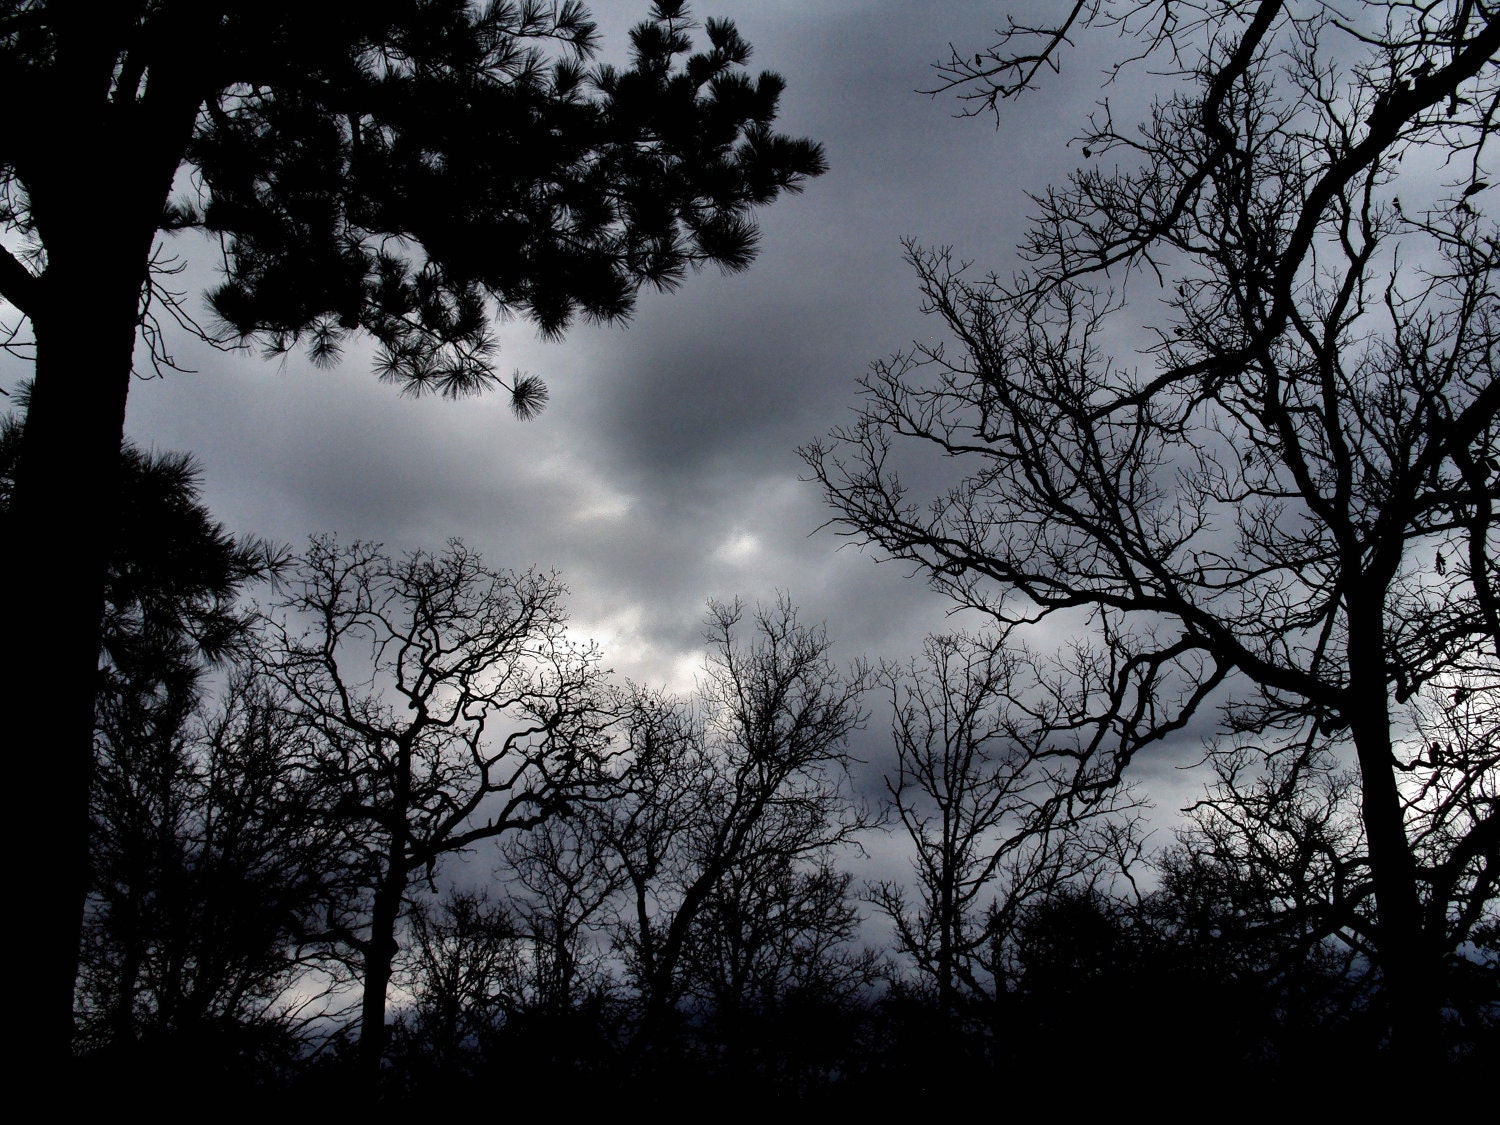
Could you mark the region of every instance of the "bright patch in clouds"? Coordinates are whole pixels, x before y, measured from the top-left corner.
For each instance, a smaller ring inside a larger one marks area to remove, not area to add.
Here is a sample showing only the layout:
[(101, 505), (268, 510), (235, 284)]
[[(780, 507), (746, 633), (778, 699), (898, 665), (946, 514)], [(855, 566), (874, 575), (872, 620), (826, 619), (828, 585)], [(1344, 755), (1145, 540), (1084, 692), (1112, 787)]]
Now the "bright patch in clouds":
[(636, 603), (605, 615), (575, 618), (568, 630), (569, 638), (581, 645), (596, 644), (603, 653), (605, 666), (613, 671), (615, 683), (631, 682), (650, 689), (660, 688), (673, 693), (691, 692), (703, 662), (701, 645), (685, 650), (675, 650), (652, 637), (650, 616), (651, 606)]
[(716, 560), (737, 565), (747, 564), (755, 559), (760, 552), (761, 545), (758, 537), (742, 529), (735, 529), (726, 538), (715, 550), (713, 556)]
[(636, 497), (611, 491), (603, 486), (592, 490), (593, 495), (581, 501), (573, 515), (574, 522), (614, 521), (622, 518), (630, 512), (636, 501)]

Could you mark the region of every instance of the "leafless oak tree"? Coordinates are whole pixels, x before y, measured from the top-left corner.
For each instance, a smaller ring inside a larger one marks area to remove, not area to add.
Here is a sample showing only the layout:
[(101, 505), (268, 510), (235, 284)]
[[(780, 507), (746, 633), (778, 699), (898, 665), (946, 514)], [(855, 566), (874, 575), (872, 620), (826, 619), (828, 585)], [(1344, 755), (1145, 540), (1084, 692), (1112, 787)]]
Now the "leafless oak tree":
[[(1106, 101), (1078, 138), (1085, 166), (1038, 196), (1017, 275), (977, 277), (945, 250), (909, 249), (927, 304), (953, 338), (875, 366), (856, 422), (804, 451), (844, 533), (923, 566), (934, 585), (1008, 626), (1086, 614), (1099, 645), (1086, 709), (1098, 733), (1091, 748), (1113, 773), (1217, 703), (1229, 738), (1281, 755), (1349, 754), (1357, 767), (1365, 868), (1378, 913), (1370, 941), (1386, 986), (1398, 1051), (1425, 1057), (1438, 1041), (1443, 969), (1493, 892), (1500, 834), (1490, 736), (1432, 757), (1419, 717), (1500, 691), (1500, 597), (1496, 584), (1500, 306), (1494, 282), (1500, 251), (1489, 186), (1500, 103), (1500, 12), (1484, 2), (1250, 0), (1211, 4), (1094, 0), (1068, 8), (1059, 27), (1018, 28), (970, 68), (961, 59), (945, 68), (952, 85), (997, 112), (1075, 37), (1096, 29), (1120, 33), (1125, 65), (1172, 79), (1137, 132), (1116, 122)], [(946, 457), (957, 474), (935, 497), (912, 495), (898, 470), (918, 447)]]
[[(602, 936), (607, 927), (607, 906), (624, 884), (624, 877), (597, 830), (599, 814), (586, 814), (550, 820), (523, 834), (506, 840), (501, 848), (510, 875), (509, 884), (519, 928), (529, 946), (529, 968), (518, 1006), (553, 1016), (565, 1016), (584, 1002), (607, 996), (611, 983), (605, 970), (607, 945)], [(599, 798), (606, 803), (616, 796), (613, 790), (604, 790)]]
[(456, 1068), (465, 1049), (496, 1026), (522, 973), (523, 945), (515, 917), (505, 900), (492, 901), (485, 891), (452, 890), (436, 902), (420, 902), (408, 913), (407, 948), (396, 974), (414, 998), (403, 1020), (439, 1067)]
[(725, 912), (737, 879), (781, 865), (789, 873), (817, 867), (836, 846), (853, 841), (868, 820), (850, 792), (848, 738), (864, 720), (859, 700), (868, 679), (862, 667), (842, 673), (829, 657), (830, 643), (822, 629), (803, 625), (785, 598), (772, 607), (757, 609), (745, 639), (741, 604), (713, 604), (707, 634), (711, 653), (693, 702), (641, 695), (626, 720), (628, 766), (623, 797), (598, 808), (598, 831), (622, 874), (626, 903), (619, 912), (618, 940), (642, 1000), (643, 1022), (638, 1042), (650, 1042), (684, 994), (693, 945), (711, 911)]
[(902, 882), (886, 881), (872, 887), (872, 900), (894, 924), (897, 947), (936, 988), (940, 1011), (952, 1014), (958, 996), (990, 1000), (1005, 988), (1002, 950), (1026, 904), (1070, 886), (1084, 886), (1125, 873), (1141, 849), (1131, 792), (1092, 776), (1100, 763), (1051, 737), (1064, 725), (1067, 701), (1047, 691), (1031, 654), (993, 638), (957, 634), (927, 638), (922, 660), (882, 669), (880, 678), (892, 697), (896, 771), (885, 778), (891, 811), (911, 846), (915, 896)]
[(553, 575), (494, 571), (456, 539), (440, 554), (418, 551), (395, 560), (366, 542), (342, 547), (330, 538), (314, 538), (288, 580), (269, 648), (266, 672), (282, 684), (300, 721), (320, 737), (317, 767), (339, 798), (336, 812), (350, 827), (350, 863), (363, 877), (370, 904), (362, 925), (335, 935), (355, 952), (363, 987), (360, 1048), (366, 1066), (378, 1069), (383, 1046), (387, 990), (409, 883), (453, 853), (553, 816), (602, 777), (612, 719), (597, 650), (576, 645), (565, 636), (564, 588)]

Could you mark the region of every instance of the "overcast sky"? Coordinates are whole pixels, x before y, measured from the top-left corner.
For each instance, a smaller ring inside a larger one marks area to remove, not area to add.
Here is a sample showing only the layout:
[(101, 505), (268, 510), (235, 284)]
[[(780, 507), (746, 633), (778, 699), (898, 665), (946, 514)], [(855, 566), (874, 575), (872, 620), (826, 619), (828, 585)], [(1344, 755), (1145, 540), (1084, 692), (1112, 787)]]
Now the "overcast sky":
[[(952, 628), (947, 603), (896, 562), (882, 565), (819, 527), (828, 514), (795, 449), (850, 418), (858, 378), (872, 362), (940, 330), (920, 313), (914, 275), (902, 260), (901, 238), (948, 245), (986, 270), (1009, 273), (1032, 191), (1064, 176), (1079, 158), (1067, 142), (1101, 93), (1105, 42), (1066, 57), (1062, 73), (1008, 109), (998, 131), (990, 119), (955, 119), (956, 101), (920, 95), (950, 43), (970, 52), (990, 46), (1006, 4), (901, 0), (712, 0), (693, 4), (694, 15), (731, 17), (755, 49), (750, 68), (778, 70), (788, 81), (779, 128), (823, 143), (831, 171), (759, 213), (763, 249), (749, 272), (696, 274), (676, 294), (644, 296), (628, 328), (576, 328), (562, 342), (542, 342), (524, 321), (502, 327), (503, 363), (542, 375), (552, 391), (546, 411), (532, 422), (514, 420), (502, 395), (456, 402), (408, 399), (370, 374), (369, 351), (354, 346), (335, 370), (316, 369), (300, 354), (269, 362), (251, 354), (222, 355), (179, 340), (176, 355), (198, 373), (137, 382), (131, 390), (127, 432), (139, 445), (192, 451), (203, 464), (206, 502), (230, 529), (296, 544), (315, 531), (377, 541), (398, 552), (461, 537), (495, 566), (556, 568), (569, 586), (575, 629), (599, 642), (617, 673), (651, 685), (687, 689), (702, 660), (701, 632), (707, 599), (769, 600), (785, 590), (809, 621), (825, 621), (842, 659), (907, 660), (929, 630)], [(595, 2), (608, 56), (622, 53), (625, 29), (647, 11), (645, 0)], [(171, 245), (191, 265), (185, 283), (211, 281), (212, 249), (188, 234)], [(878, 719), (861, 746), (873, 758), (889, 744)]]

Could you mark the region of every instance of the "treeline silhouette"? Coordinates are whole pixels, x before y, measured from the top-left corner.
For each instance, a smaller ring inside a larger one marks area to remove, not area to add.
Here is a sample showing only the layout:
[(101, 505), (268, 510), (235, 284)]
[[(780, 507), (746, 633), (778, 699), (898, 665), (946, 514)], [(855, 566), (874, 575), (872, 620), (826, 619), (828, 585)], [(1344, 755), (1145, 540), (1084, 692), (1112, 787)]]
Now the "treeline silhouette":
[[(802, 622), (792, 604), (711, 606), (699, 685), (686, 699), (607, 681), (595, 650), (569, 640), (556, 576), (493, 571), (461, 543), (394, 559), (375, 546), (316, 537), (300, 555), (234, 539), (202, 509), (190, 459), (128, 450), (98, 692), (90, 900), (76, 996), (76, 1055), (87, 1094), (113, 1101), (128, 1087), (166, 1104), (237, 1098), (242, 1105), (460, 1105), (499, 1099), (512, 1108), (780, 1104), (886, 1107), (1024, 1085), (1169, 1077), (1175, 1088), (1330, 1075), (1378, 1090), (1390, 1023), (1368, 917), (1355, 785), (1333, 756), (1290, 764), (1218, 757), (1216, 780), (1167, 846), (1149, 850), (1135, 793), (1068, 770), (1042, 733), (1050, 724), (1023, 659), (977, 637), (937, 638), (907, 667), (839, 666), (823, 629)], [(1468, 943), (1447, 964), (1444, 1054), (1457, 1077), (1481, 1074), (1497, 1046), (1494, 902), (1473, 909)], [(890, 694), (896, 761), (882, 803), (863, 800), (849, 738), (870, 719), (862, 701), (878, 685)], [(861, 884), (848, 869), (858, 844), (891, 837), (911, 855), (911, 878)], [(890, 947), (872, 948), (873, 921), (891, 922)], [(16, 425), (7, 423), (0, 447), (10, 465)]]

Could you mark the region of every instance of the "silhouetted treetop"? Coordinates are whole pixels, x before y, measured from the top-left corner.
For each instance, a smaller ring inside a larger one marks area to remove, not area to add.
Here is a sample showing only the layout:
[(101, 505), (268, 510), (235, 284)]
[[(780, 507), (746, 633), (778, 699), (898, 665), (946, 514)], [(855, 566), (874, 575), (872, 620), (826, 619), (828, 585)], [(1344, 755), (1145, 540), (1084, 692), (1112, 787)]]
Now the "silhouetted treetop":
[[(8, 97), (66, 103), (80, 83), (110, 83), (110, 113), (125, 114), (144, 145), (169, 142), (165, 130), (190, 128), (182, 154), (193, 175), (160, 215), (161, 230), (200, 229), (220, 237), (226, 278), (210, 295), (214, 311), (233, 332), (280, 352), (302, 342), (318, 360), (335, 360), (349, 331), (365, 328), (382, 344), (381, 373), (409, 390), (464, 394), (504, 381), (492, 368), (491, 314), (517, 312), (555, 336), (578, 316), (607, 322), (627, 317), (641, 286), (672, 289), (692, 266), (744, 269), (755, 253), (756, 231), (747, 212), (825, 170), (820, 146), (772, 131), (784, 81), (774, 73), (746, 74), (750, 48), (728, 21), (708, 21), (706, 49), (694, 53), (691, 18), (682, 3), (660, 3), (632, 33), (629, 67), (592, 66), (598, 36), (582, 4), (469, 3), (464, 0), (388, 0), (363, 4), (124, 4), (99, 20), (86, 47), (46, 4), (10, 5), (0, 24), (15, 64), (0, 86)], [(40, 113), (17, 123), (4, 159), (5, 222), (46, 242), (47, 226), (78, 218), (51, 210), (49, 156), (59, 131), (55, 113)], [(12, 260), (0, 289), (28, 313), (36, 274)], [(541, 406), (541, 385), (517, 377), (509, 386), (523, 416)]]

